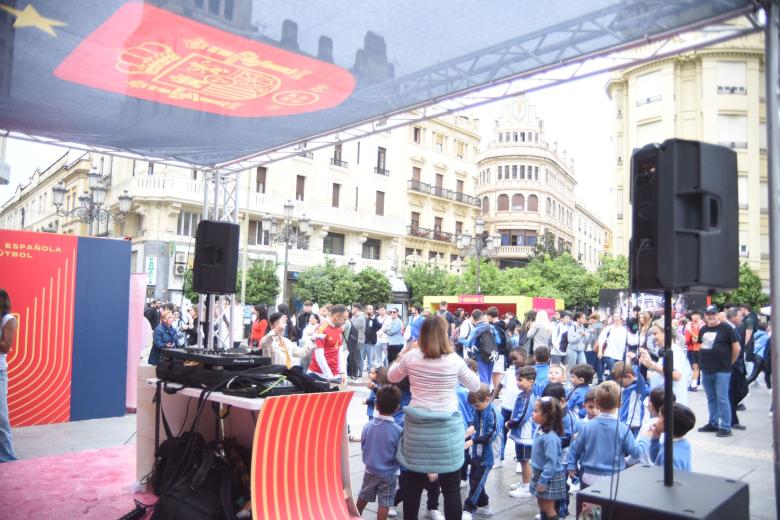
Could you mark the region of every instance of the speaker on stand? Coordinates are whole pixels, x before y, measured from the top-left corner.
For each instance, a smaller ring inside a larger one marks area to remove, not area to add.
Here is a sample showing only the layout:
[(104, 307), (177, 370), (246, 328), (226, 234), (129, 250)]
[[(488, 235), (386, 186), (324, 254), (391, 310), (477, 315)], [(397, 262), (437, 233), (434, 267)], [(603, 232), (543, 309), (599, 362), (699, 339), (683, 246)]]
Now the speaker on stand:
[(694, 141), (670, 139), (660, 144), (647, 145), (633, 153), (631, 170), (632, 228), (629, 275), (632, 291), (663, 292), (665, 296), (664, 312), (665, 318), (664, 378), (665, 390), (664, 417), (665, 428), (664, 439), (665, 462), (663, 470), (654, 466), (636, 465), (577, 493), (577, 513), (580, 520), (658, 520), (687, 519), (728, 520), (749, 518), (749, 490), (747, 484), (727, 478), (684, 472), (674, 473), (672, 463), (673, 456), (672, 323), (671, 292), (704, 291), (735, 288), (738, 284), (738, 223), (736, 154), (730, 148)]

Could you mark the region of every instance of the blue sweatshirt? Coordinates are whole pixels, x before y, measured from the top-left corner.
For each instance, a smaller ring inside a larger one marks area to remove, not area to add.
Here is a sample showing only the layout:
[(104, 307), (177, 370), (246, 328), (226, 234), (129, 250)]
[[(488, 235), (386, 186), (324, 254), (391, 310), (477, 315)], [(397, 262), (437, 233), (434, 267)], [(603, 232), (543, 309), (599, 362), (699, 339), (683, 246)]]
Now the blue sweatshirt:
[[(691, 447), (689, 441), (684, 438), (673, 440), (673, 465), (674, 469), (684, 471), (692, 471), (691, 460)], [(665, 455), (664, 445), (657, 439), (650, 439), (643, 437), (637, 441), (647, 453), (650, 459), (655, 465), (660, 466), (664, 465)]]
[(392, 477), (400, 467), (396, 458), (396, 453), (403, 429), (390, 416), (378, 415), (364, 426), (361, 437), (362, 458), (367, 472), (375, 475)]
[(534, 437), (532, 449), (531, 465), (534, 470), (542, 472), (538, 483), (546, 485), (554, 478), (564, 471), (563, 465), (561, 462), (561, 456), (562, 450), (560, 437), (553, 431), (547, 432), (546, 433), (539, 429), (537, 433)]
[[(510, 431), (509, 438), (519, 444), (532, 444), (533, 440), (533, 434), (536, 428), (536, 424), (531, 419), (535, 404), (536, 396), (532, 391), (525, 392), (521, 391), (516, 400), (509, 423)], [(528, 434), (526, 439), (523, 439), (523, 432), (524, 428)]]
[(638, 367), (634, 367), (633, 370), (636, 378), (635, 382), (622, 390), (622, 393), (619, 417), (621, 421), (631, 427), (637, 427), (641, 426), (645, 409), (643, 402), (645, 398), (649, 395), (649, 390), (644, 378), (641, 374)]
[(468, 401), (468, 395), (469, 391), (459, 384), (456, 388), (456, 392), (458, 400), (458, 409), (463, 419), (465, 428), (472, 424), (473, 419), (474, 409)]
[[(622, 471), (625, 467), (625, 456), (629, 455), (635, 458), (641, 457), (645, 452), (644, 448), (638, 444), (634, 437), (629, 431), (626, 424), (618, 421), (615, 415), (603, 413), (592, 420), (584, 424), (581, 430), (570, 446), (567, 464), (568, 470), (576, 470), (578, 465), (582, 468), (583, 473), (606, 476), (611, 475), (613, 470)], [(616, 435), (617, 428), (617, 435), (618, 449), (615, 449)]]
[(575, 387), (570, 391), (566, 397), (567, 402), (566, 405), (567, 409), (575, 413), (580, 418), (584, 418), (586, 415), (586, 410), (584, 405), (586, 393), (591, 389), (589, 385), (584, 384)]
[(767, 347), (770, 345), (770, 337), (765, 331), (757, 330), (754, 336), (754, 355), (760, 357), (764, 360), (769, 359), (769, 352)]
[(376, 390), (378, 389), (378, 385), (377, 387), (371, 390), (366, 400), (367, 411), (367, 415), (369, 419), (373, 418), (374, 414), (374, 409), (376, 401)]
[(494, 459), (493, 450), (491, 444), (495, 438), (498, 430), (497, 425), (497, 419), (494, 407), (491, 405), (481, 411), (474, 409), (473, 424), (475, 431), (471, 438), (473, 442), (471, 449), (471, 457), (473, 461), (479, 461), (481, 466), (491, 468), (494, 463)]
[(570, 444), (572, 439), (575, 432), (575, 428), (577, 427), (578, 419), (575, 414), (571, 411), (565, 409), (562, 419), (562, 423), (564, 432), (561, 438), (561, 442), (562, 448), (567, 448)]
[(533, 393), (538, 396), (542, 395), (548, 383), (548, 379), (549, 363), (535, 365), (536, 373), (536, 377), (534, 385), (532, 389)]

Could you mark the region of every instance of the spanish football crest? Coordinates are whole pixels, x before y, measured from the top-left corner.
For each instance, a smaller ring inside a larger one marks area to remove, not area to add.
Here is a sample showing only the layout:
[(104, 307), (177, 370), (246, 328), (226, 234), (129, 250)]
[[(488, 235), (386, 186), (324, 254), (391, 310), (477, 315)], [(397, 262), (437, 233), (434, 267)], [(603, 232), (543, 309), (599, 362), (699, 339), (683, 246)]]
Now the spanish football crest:
[(129, 2), (119, 9), (76, 47), (56, 69), (54, 74), (61, 79), (123, 95), (200, 111), (239, 117), (261, 117), (298, 114), (338, 106), (352, 93), (355, 81), (349, 72), (337, 66), (223, 31), (141, 2)]

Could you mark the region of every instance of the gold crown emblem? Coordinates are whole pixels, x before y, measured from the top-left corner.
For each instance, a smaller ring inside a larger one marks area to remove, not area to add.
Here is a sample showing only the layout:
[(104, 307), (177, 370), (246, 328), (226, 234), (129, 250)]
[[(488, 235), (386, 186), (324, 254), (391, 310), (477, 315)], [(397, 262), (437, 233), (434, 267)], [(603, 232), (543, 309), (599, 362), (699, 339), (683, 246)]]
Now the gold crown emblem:
[(155, 42), (146, 42), (138, 46), (129, 48), (123, 51), (118, 60), (116, 69), (130, 75), (144, 74), (145, 75), (156, 75), (169, 64), (178, 61), (181, 57), (176, 54), (169, 46)]

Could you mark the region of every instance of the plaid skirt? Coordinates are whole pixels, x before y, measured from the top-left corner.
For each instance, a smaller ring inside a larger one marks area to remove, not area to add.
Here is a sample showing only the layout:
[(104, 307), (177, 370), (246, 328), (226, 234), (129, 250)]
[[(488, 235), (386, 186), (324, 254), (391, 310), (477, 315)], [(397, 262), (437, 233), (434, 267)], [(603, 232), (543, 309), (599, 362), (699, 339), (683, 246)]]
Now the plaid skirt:
[(565, 499), (567, 495), (566, 484), (566, 472), (563, 471), (554, 476), (548, 483), (544, 492), (537, 492), (537, 485), (541, 476), (541, 472), (533, 468), (532, 478), (529, 484), (529, 491), (532, 496), (546, 500), (561, 500)]

